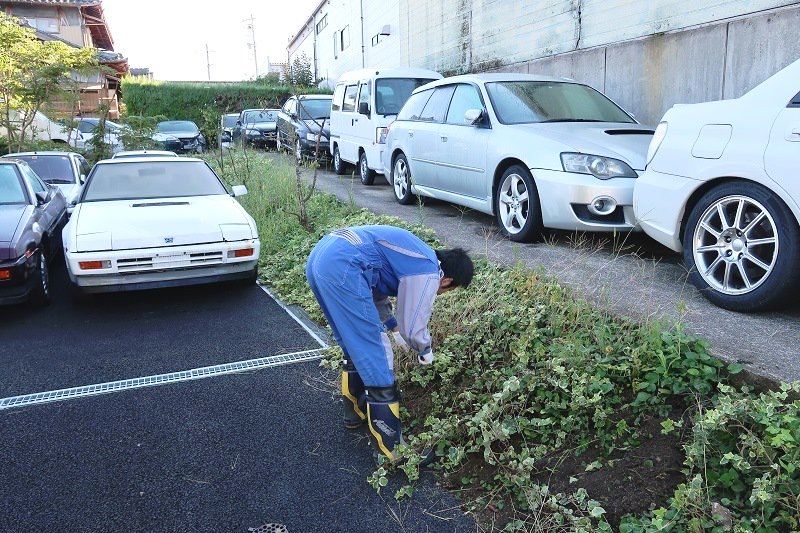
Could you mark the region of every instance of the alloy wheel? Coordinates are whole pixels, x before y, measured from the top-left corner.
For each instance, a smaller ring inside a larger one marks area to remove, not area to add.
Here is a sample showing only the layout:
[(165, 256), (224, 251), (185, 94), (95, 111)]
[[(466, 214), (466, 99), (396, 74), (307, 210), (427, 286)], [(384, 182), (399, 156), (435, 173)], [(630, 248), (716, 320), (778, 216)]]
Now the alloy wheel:
[(738, 295), (747, 293), (759, 287), (769, 276), (775, 267), (779, 249), (779, 240), (776, 223), (767, 209), (758, 201), (743, 195), (734, 195), (718, 199), (703, 212), (694, 230), (692, 242), (692, 253), (698, 273), (710, 287), (726, 295)]
[(394, 176), (393, 185), (395, 194), (398, 199), (402, 199), (407, 196), (409, 189), (409, 170), (406, 161), (402, 158), (398, 158), (395, 163), (393, 178)]
[(528, 219), (529, 213), (529, 192), (523, 177), (518, 174), (513, 173), (508, 175), (502, 183), (498, 192), (499, 198), (500, 218), (505, 229), (510, 234), (516, 234), (523, 230)]

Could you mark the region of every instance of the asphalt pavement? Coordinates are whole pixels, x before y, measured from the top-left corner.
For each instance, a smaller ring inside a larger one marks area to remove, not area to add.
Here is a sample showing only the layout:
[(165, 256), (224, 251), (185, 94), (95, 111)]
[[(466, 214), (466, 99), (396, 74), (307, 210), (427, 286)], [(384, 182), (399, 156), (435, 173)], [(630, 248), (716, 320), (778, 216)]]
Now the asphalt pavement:
[(377, 175), (372, 186), (363, 186), (352, 168), (351, 173), (342, 177), (323, 169), (318, 172), (317, 189), (337, 195), (342, 202), (353, 202), (378, 214), (393, 215), (413, 223), (422, 223), (433, 229), (447, 246), (461, 246), (475, 254), (506, 265), (522, 262), (533, 268), (543, 268), (582, 296), (610, 309), (615, 315), (645, 322), (658, 321), (668, 327), (678, 324), (687, 332), (710, 342), (712, 353), (725, 361), (741, 363), (752, 374), (772, 380), (800, 381), (800, 296), (794, 306), (781, 312), (745, 314), (724, 310), (709, 303), (687, 280), (687, 273), (679, 255), (663, 247), (642, 233), (620, 234), (597, 234), (550, 231), (542, 242), (527, 244), (514, 243), (501, 236), (494, 217), (428, 198), (421, 203), (405, 206), (396, 203), (391, 187), (382, 175)]
[[(284, 525), (289, 532), (380, 531), (475, 531), (475, 522), (463, 515), (453, 496), (437, 486), (431, 473), (424, 474), (412, 499), (397, 503), (393, 491), (406, 481), (401, 473), (378, 495), (365, 480), (374, 468), (365, 430), (347, 431), (341, 425), (341, 404), (335, 375), (319, 367), (317, 360), (299, 363), (55, 402), (0, 410), (0, 531), (246, 531), (270, 524)], [(40, 310), (18, 307), (0, 308), (0, 398), (169, 372), (318, 348), (316, 340), (260, 288), (225, 285), (102, 296), (77, 305), (68, 295), (62, 265), (53, 275), (54, 301), (50, 307)]]

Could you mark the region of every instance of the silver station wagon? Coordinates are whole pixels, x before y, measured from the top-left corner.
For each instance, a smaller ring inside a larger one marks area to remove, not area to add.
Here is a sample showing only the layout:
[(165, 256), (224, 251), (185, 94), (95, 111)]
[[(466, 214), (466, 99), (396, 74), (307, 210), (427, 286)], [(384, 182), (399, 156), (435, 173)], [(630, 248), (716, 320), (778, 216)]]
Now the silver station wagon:
[(633, 183), (644, 167), (648, 148), (654, 130), (642, 126), (629, 114), (597, 90), (568, 79), (519, 74), (478, 74), (445, 78), (417, 88), (389, 128), (383, 162), (386, 179), (393, 187), (397, 201), (402, 204), (412, 203), (415, 195), (437, 198), (496, 216), (502, 231), (515, 242), (536, 240), (545, 228), (587, 231), (616, 231), (636, 229), (632, 207)]

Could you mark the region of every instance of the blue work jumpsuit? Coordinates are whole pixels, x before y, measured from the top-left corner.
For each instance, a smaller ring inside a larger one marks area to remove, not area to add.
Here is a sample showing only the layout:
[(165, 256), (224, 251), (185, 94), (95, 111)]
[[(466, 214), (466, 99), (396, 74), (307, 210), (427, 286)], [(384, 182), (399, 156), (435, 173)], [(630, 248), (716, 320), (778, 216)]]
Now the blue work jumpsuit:
[[(385, 225), (352, 227), (336, 230), (319, 241), (311, 252), (306, 267), (306, 275), (311, 288), (346, 357), (354, 364), (366, 387), (391, 387), (394, 383), (394, 375), (390, 365), (392, 350), (385, 332), (397, 326), (401, 335), (411, 348), (422, 356), (431, 352), (431, 340), (428, 326), (442, 273), (438, 259), (433, 249), (407, 230)], [(389, 296), (397, 296), (397, 312), (393, 315)]]

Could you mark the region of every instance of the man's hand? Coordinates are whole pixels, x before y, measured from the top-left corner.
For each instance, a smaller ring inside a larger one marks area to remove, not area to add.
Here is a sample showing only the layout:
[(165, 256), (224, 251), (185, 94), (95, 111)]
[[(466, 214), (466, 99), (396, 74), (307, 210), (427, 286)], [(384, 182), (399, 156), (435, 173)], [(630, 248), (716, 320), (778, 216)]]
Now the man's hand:
[(409, 346), (398, 331), (393, 331), (392, 336), (397, 347), (404, 352), (411, 350)]
[(422, 353), (418, 355), (418, 360), (419, 364), (424, 365), (428, 365), (432, 364), (434, 357), (432, 350), (428, 349), (427, 351)]

